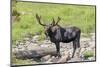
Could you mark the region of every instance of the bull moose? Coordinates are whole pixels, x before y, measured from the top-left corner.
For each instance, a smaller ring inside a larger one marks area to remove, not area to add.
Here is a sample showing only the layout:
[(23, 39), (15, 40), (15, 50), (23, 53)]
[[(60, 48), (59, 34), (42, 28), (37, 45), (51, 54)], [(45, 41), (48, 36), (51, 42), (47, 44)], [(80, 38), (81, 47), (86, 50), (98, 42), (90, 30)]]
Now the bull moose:
[(54, 43), (55, 43), (56, 48), (56, 52), (57, 52), (56, 56), (61, 57), (60, 52), (60, 42), (66, 43), (73, 42), (73, 48), (72, 59), (74, 56), (75, 52), (77, 48), (80, 48), (80, 38), (81, 30), (77, 27), (74, 26), (65, 28), (60, 26), (59, 24), (58, 26), (58, 23), (61, 19), (59, 16), (56, 22), (53, 17), (52, 23), (48, 25), (46, 24), (41, 23), (41, 15), (40, 17), (37, 13), (36, 16), (36, 18), (39, 24), (43, 26), (45, 31), (45, 35), (50, 38), (50, 41)]

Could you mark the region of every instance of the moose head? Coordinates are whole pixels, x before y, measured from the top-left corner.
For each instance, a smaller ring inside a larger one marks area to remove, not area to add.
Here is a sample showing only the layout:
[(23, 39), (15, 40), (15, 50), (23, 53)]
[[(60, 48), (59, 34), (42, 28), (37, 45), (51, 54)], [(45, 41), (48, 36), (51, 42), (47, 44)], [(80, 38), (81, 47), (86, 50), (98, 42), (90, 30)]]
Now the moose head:
[(40, 17), (37, 13), (36, 16), (36, 18), (39, 24), (43, 26), (44, 28), (45, 35), (48, 37), (50, 33), (54, 32), (58, 27), (59, 26), (58, 23), (61, 19), (59, 16), (56, 22), (53, 17), (51, 24), (45, 24), (41, 23), (41, 15)]

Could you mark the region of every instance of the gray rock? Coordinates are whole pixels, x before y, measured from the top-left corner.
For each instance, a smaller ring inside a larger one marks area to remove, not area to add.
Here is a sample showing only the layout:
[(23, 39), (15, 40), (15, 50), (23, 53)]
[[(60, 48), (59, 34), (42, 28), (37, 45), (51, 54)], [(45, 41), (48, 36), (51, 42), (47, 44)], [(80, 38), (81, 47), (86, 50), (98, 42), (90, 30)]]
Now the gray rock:
[(53, 60), (56, 58), (53, 56), (47, 60), (46, 63), (53, 63)]
[(89, 47), (89, 42), (88, 41), (84, 41), (82, 42), (81, 43), (81, 48), (85, 48)]
[(89, 42), (90, 48), (95, 48), (95, 41), (91, 41)]
[(70, 49), (72, 48), (72, 42), (70, 43), (60, 43), (60, 46), (61, 48)]
[(41, 44), (40, 47), (47, 47), (48, 49), (49, 46), (45, 44)]
[(61, 58), (56, 57), (54, 58), (53, 59), (52, 57), (51, 62), (56, 63), (57, 63), (57, 61)]
[(34, 37), (33, 35), (32, 42), (37, 43), (39, 39), (39, 35), (35, 35)]
[(91, 40), (94, 41), (95, 41), (95, 33), (90, 33), (91, 37)]
[(71, 58), (69, 53), (67, 53), (61, 57), (57, 62), (57, 63), (61, 63), (66, 62)]
[(26, 41), (25, 43), (26, 45), (30, 45), (30, 41)]
[(39, 44), (34, 43), (32, 44), (27, 46), (27, 49), (30, 50), (34, 49), (40, 46), (37, 45)]
[(24, 41), (29, 41), (31, 39), (27, 37), (26, 38), (25, 36)]
[(88, 41), (92, 40), (88, 37), (89, 38), (85, 37), (83, 38), (82, 39), (81, 37), (80, 42)]
[(40, 64), (38, 62), (34, 61), (32, 61), (32, 64)]
[[(78, 52), (80, 55), (80, 57), (77, 57), (77, 54), (76, 57), (72, 58), (69, 58), (72, 56), (73, 50), (73, 46), (72, 42), (70, 43), (60, 43), (60, 52), (62, 57), (60, 58), (52, 56), (52, 57), (49, 55), (47, 55), (41, 58), (41, 62), (46, 63), (54, 63), (67, 62), (71, 62), (86, 61), (90, 61), (95, 60), (95, 57), (89, 57), (88, 59), (84, 59), (83, 52), (87, 50), (89, 50), (94, 51), (94, 55), (95, 53), (95, 34), (91, 34), (91, 37), (86, 38), (88, 37), (82, 37), (81, 39), (81, 43), (80, 41), (81, 48), (80, 53)], [(38, 38), (39, 40), (39, 35), (36, 35), (31, 37), (33, 38), (31, 39), (27, 37), (23, 40), (25, 40), (25, 44), (23, 41), (20, 41), (16, 42), (16, 44), (17, 46), (13, 48), (12, 52), (13, 50), (13, 52), (25, 50), (27, 51), (28, 50), (36, 49), (37, 48), (43, 48), (44, 47), (48, 49), (50, 47), (54, 47), (55, 51), (56, 50), (55, 45), (53, 42), (52, 44), (50, 40), (45, 40), (41, 42), (39, 42)], [(34, 65), (36, 63), (37, 63), (39, 62), (35, 62), (35, 60), (33, 60)], [(67, 61), (65, 60), (68, 59)], [(40, 50), (39, 52), (41, 52)], [(27, 50), (26, 49), (27, 47)]]
[(51, 58), (44, 63), (54, 63), (50, 61), (52, 60), (52, 59)]

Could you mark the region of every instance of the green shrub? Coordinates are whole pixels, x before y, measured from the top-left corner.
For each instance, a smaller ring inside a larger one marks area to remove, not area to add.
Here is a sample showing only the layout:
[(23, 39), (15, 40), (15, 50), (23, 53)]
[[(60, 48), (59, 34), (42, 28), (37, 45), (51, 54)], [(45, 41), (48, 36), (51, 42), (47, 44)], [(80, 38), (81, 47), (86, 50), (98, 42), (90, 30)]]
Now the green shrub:
[(88, 59), (89, 57), (93, 57), (94, 55), (92, 51), (88, 50), (83, 53), (85, 59)]
[(20, 12), (19, 14), (16, 9), (13, 9), (12, 14), (12, 16), (20, 16)]
[(12, 0), (12, 16), (13, 16), (17, 17), (13, 20), (15, 21), (15, 20), (19, 21), (20, 20), (19, 15), (20, 17), (20, 14), (16, 8), (17, 1), (16, 0)]

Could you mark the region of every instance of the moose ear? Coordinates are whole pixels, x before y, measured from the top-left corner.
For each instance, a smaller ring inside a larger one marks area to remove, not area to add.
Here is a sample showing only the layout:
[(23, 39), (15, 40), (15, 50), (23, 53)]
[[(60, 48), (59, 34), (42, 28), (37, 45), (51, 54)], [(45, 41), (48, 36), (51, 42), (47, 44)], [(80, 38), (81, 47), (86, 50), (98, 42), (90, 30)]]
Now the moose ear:
[(55, 21), (53, 17), (52, 25), (55, 25)]
[(61, 19), (58, 15), (58, 18), (56, 24), (56, 26)]

